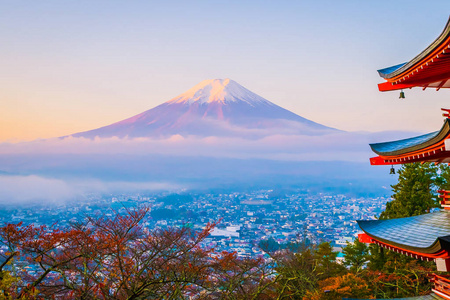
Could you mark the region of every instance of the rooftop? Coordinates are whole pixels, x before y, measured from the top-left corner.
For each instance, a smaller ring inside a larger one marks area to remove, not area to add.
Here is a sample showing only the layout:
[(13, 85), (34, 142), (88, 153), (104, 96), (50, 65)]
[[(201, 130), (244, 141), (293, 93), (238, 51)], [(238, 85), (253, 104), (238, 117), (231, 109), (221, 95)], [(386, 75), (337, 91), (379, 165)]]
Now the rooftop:
[(379, 157), (371, 158), (371, 164), (377, 165), (384, 164), (390, 164), (414, 162), (421, 161), (436, 162), (440, 163), (450, 159), (450, 155), (446, 151), (445, 141), (450, 135), (450, 119), (446, 118), (442, 127), (439, 131), (437, 131), (419, 136), (401, 140), (379, 143), (370, 144), (370, 146), (375, 153), (379, 155)]
[(419, 54), (408, 62), (400, 64), (390, 67), (378, 70), (379, 75), (387, 81), (378, 85), (380, 91), (385, 91), (416, 87), (431, 88), (450, 88), (450, 82), (447, 82), (450, 77), (448, 70), (450, 59), (450, 18), (444, 29), (435, 41)]
[(442, 250), (450, 250), (450, 212), (446, 210), (442, 210), (436, 212), (412, 217), (384, 220), (357, 221), (360, 228), (369, 236), (374, 239), (393, 246), (403, 249), (420, 253), (435, 253)]

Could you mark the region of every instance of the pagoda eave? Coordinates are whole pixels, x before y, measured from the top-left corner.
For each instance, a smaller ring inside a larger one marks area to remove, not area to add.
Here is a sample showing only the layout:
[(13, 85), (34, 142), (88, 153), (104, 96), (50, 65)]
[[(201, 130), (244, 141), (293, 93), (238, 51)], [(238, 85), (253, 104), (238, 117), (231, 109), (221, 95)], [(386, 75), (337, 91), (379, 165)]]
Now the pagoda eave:
[(388, 91), (398, 90), (416, 87), (418, 85), (410, 84), (394, 84), (390, 82), (386, 82), (378, 84), (378, 87), (379, 91), (383, 92)]
[(422, 163), (426, 162), (438, 164), (443, 163), (450, 163), (450, 152), (446, 151), (444, 146), (438, 149), (431, 152), (423, 152), (418, 154), (414, 154), (402, 156), (394, 157), (388, 157), (378, 156), (370, 158), (370, 165), (396, 165), (400, 164), (420, 162)]
[(442, 109), (447, 117), (444, 122), (442, 128), (438, 131), (411, 138), (388, 142), (370, 144), (371, 149), (379, 156), (370, 158), (371, 165), (388, 165), (421, 162), (444, 163), (450, 163), (450, 120), (448, 117), (450, 114), (450, 110), (446, 109)]
[(360, 242), (368, 243), (372, 243), (389, 250), (398, 253), (412, 257), (416, 259), (424, 260), (429, 261), (433, 261), (436, 259), (449, 259), (450, 255), (449, 251), (442, 249), (436, 252), (432, 253), (427, 253), (423, 252), (415, 251), (397, 246), (378, 239), (366, 233), (357, 235)]
[(380, 92), (399, 90), (406, 89), (410, 89), (416, 87), (420, 87), (424, 89), (424, 90), (428, 88), (433, 89), (439, 90), (442, 88), (450, 88), (450, 78), (449, 74), (445, 74), (445, 76), (439, 76), (434, 78), (430, 78), (419, 80), (406, 80), (401, 83), (395, 82), (390, 82), (390, 81), (378, 84), (378, 88)]
[(439, 37), (423, 51), (409, 62), (386, 68), (378, 71), (380, 76), (387, 81), (378, 85), (379, 91), (389, 91), (416, 87), (429, 88), (435, 88), (438, 90), (442, 88), (450, 88), (450, 74), (449, 70), (450, 64), (450, 18), (443, 31)]
[[(418, 258), (439, 259), (447, 260), (450, 264), (450, 211), (445, 209), (417, 216), (383, 220), (363, 220), (357, 221), (360, 229), (365, 233), (359, 236), (359, 241), (367, 243), (374, 243), (391, 250)], [(445, 190), (444, 196), (450, 193)], [(448, 197), (443, 200), (447, 201)]]

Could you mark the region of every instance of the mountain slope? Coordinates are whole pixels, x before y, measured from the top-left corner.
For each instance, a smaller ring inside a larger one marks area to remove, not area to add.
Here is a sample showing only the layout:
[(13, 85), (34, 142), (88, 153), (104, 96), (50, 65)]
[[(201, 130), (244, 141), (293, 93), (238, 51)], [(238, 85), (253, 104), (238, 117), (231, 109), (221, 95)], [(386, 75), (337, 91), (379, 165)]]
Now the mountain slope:
[(337, 130), (311, 121), (280, 107), (250, 91), (237, 83), (229, 79), (216, 79), (214, 80), (205, 80), (184, 93), (156, 107), (122, 121), (100, 128), (84, 132), (73, 134), (73, 136), (90, 138), (101, 137), (163, 137), (177, 134), (185, 136), (191, 135), (200, 136), (240, 136), (250, 138), (256, 138), (274, 134), (295, 134), (314, 135), (327, 133)]

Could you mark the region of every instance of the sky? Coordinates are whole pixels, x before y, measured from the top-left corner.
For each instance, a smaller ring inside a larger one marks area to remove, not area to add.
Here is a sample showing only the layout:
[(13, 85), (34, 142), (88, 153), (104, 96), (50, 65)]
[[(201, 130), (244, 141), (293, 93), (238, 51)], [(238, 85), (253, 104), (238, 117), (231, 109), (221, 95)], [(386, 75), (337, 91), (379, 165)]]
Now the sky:
[(0, 1), (0, 142), (18, 142), (62, 136), (107, 125), (145, 111), (173, 98), (205, 79), (230, 78), (270, 101), (318, 123), (348, 131), (372, 131), (398, 130), (427, 132), (439, 129), (442, 123), (440, 107), (450, 108), (448, 90), (441, 91), (414, 89), (405, 91), (406, 99), (398, 100), (398, 92), (378, 93), (377, 84), (383, 82), (375, 70), (408, 61), (427, 47), (442, 31), (449, 17), (450, 1), (76, 1)]

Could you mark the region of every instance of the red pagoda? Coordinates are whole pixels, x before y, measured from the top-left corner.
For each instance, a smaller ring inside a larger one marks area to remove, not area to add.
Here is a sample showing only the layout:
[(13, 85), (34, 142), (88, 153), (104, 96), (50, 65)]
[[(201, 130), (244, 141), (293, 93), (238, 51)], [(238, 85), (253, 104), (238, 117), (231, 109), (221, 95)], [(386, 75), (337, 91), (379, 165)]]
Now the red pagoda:
[(419, 162), (450, 163), (450, 127), (449, 110), (445, 109), (441, 109), (447, 112), (443, 114), (446, 118), (442, 127), (439, 131), (437, 131), (423, 135), (406, 139), (395, 141), (372, 144), (370, 144), (372, 149), (378, 156), (370, 159), (370, 163), (373, 165), (388, 165)]
[(407, 63), (403, 63), (398, 65), (379, 70), (379, 75), (387, 81), (378, 85), (379, 91), (385, 91), (398, 90), (407, 88), (420, 87), (424, 89), (429, 88), (434, 88), (438, 90), (442, 88), (450, 88), (450, 26), (450, 18), (442, 33), (434, 42), (418, 55)]
[[(450, 191), (440, 191), (442, 210), (422, 215), (404, 218), (383, 220), (358, 221), (358, 224), (364, 233), (359, 235), (360, 242), (373, 243), (390, 250), (422, 260), (435, 261), (438, 271), (450, 272)], [(444, 30), (436, 40), (422, 52), (409, 62), (377, 71), (387, 81), (378, 85), (380, 91), (387, 91), (418, 87), (439, 89), (444, 88), (450, 88), (450, 18)], [(438, 131), (423, 135), (402, 140), (371, 144), (371, 148), (378, 156), (369, 159), (372, 165), (389, 165), (419, 162), (450, 163), (450, 110), (443, 109), (445, 119), (442, 128)], [(442, 276), (433, 274), (431, 280), (434, 284), (431, 295), (409, 298), (408, 299), (450, 299), (450, 276)], [(405, 96), (401, 93), (401, 98)]]

